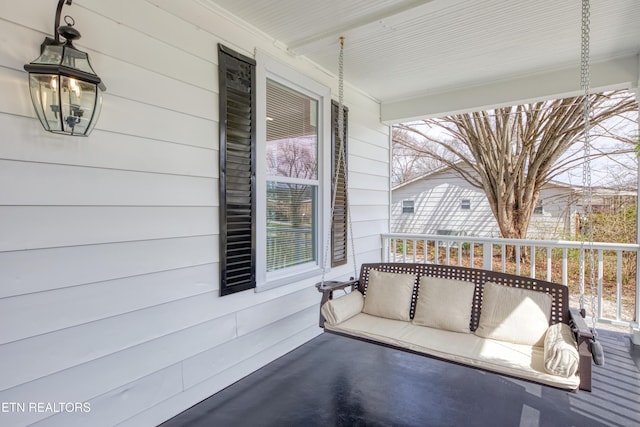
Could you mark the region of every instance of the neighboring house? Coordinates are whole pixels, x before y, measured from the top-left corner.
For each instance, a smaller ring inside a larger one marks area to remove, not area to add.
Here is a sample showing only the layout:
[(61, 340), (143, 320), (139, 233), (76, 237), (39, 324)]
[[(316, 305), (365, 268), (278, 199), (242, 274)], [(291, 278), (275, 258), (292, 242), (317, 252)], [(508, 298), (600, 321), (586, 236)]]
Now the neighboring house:
[[(471, 185), (452, 169), (445, 167), (399, 185), (392, 189), (392, 219), (391, 230), (395, 233), (410, 233), (477, 236), (482, 237), (500, 237), (501, 234), (484, 191)], [(576, 236), (579, 232), (576, 221), (581, 210), (582, 188), (558, 182), (549, 182), (543, 187), (527, 233), (527, 238), (540, 239), (568, 239)], [(594, 211), (611, 204), (619, 197), (630, 197), (636, 195), (607, 189), (594, 189), (593, 202)]]

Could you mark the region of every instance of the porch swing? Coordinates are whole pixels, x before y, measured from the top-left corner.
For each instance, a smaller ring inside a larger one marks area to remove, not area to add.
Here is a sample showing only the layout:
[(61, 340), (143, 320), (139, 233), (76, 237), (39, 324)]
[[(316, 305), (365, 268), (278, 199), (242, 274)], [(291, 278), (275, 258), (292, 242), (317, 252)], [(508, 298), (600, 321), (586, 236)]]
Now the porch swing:
[[(580, 277), (580, 311), (569, 307), (568, 287), (560, 284), (517, 275), (468, 267), (420, 263), (362, 263), (358, 277), (349, 204), (347, 206), (354, 275), (349, 281), (325, 281), (327, 255), (321, 281), (315, 285), (321, 293), (320, 327), (328, 332), (428, 357), (450, 361), (501, 374), (573, 391), (579, 389), (591, 391), (591, 360), (599, 365), (604, 363), (603, 349), (597, 340), (595, 305), (597, 294), (594, 273), (593, 230), (582, 226)], [(586, 214), (591, 210), (589, 146), (589, 0), (582, 0), (581, 87), (584, 91), (585, 149), (584, 179)], [(340, 37), (339, 63), (338, 158), (343, 164), (345, 187), (348, 191), (343, 135), (343, 66), (344, 38)], [(585, 323), (585, 250), (588, 258), (592, 308), (592, 328)], [(333, 218), (335, 203), (336, 185), (334, 181), (331, 213)], [(333, 299), (336, 290), (345, 290), (345, 295)], [(330, 244), (328, 238), (326, 255)]]

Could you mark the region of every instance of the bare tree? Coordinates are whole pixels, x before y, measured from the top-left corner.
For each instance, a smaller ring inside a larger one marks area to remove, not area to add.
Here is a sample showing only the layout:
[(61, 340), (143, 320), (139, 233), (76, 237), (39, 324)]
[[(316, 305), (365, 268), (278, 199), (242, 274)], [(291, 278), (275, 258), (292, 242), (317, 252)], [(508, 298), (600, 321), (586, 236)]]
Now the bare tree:
[[(397, 125), (394, 131), (394, 143), (415, 151), (419, 155), (431, 157), (454, 170), (469, 183), (484, 190), (503, 237), (524, 239), (542, 187), (549, 180), (582, 162), (585, 157), (576, 150), (576, 155), (567, 156), (568, 150), (582, 140), (584, 135), (584, 119), (583, 114), (584, 96), (539, 102), (424, 120), (417, 123)], [(594, 136), (612, 134), (611, 130), (605, 124), (608, 119), (637, 113), (637, 105), (634, 96), (625, 90), (590, 95), (590, 121)], [(606, 154), (594, 151), (590, 154), (595, 157)], [(627, 149), (634, 150), (633, 145), (629, 144)]]
[[(442, 166), (441, 162), (427, 153), (414, 151), (412, 144), (406, 144), (406, 141), (410, 141), (413, 137), (413, 132), (397, 127), (393, 127), (393, 134), (392, 157), (393, 160), (392, 171), (392, 184), (395, 186), (406, 182), (437, 169)], [(440, 149), (440, 156), (446, 156), (449, 154)]]

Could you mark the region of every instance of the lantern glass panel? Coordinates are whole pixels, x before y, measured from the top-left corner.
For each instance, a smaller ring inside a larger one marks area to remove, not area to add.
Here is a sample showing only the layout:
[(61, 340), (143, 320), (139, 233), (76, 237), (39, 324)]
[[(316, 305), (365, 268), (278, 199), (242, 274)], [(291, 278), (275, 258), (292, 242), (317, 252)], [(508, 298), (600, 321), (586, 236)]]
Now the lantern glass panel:
[(59, 83), (57, 75), (43, 74), (30, 74), (30, 90), (33, 104), (39, 119), (45, 129), (51, 131), (60, 131), (62, 128), (61, 123), (60, 108), (58, 92)]
[(61, 76), (60, 79), (61, 86), (60, 99), (62, 110), (62, 120), (63, 131), (70, 134), (78, 134), (82, 135), (86, 134), (96, 106), (96, 99), (97, 85), (66, 76)]

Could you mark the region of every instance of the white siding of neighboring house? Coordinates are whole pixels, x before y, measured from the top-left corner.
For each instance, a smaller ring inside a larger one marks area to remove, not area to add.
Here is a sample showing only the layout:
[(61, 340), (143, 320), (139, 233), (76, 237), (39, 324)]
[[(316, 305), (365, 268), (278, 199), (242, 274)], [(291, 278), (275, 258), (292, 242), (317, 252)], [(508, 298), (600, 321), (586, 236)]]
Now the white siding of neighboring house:
[[(500, 231), (485, 194), (482, 190), (472, 186), (450, 168), (397, 187), (392, 192), (392, 221), (391, 228), (393, 233), (450, 234), (484, 237), (500, 237)], [(575, 225), (574, 212), (570, 206), (568, 196), (573, 191), (566, 187), (549, 184), (541, 192), (540, 198), (543, 204), (543, 214), (533, 214), (528, 233), (528, 238), (547, 239), (565, 238)], [(403, 200), (414, 200), (414, 213), (403, 213), (402, 206)], [(462, 209), (462, 203), (465, 199), (470, 201), (470, 209)]]
[(552, 240), (561, 239), (570, 239), (576, 237), (576, 194), (573, 188), (553, 184), (551, 183), (542, 188), (539, 199), (542, 203), (542, 214), (537, 213), (533, 215), (529, 226), (527, 237), (535, 239), (548, 239)]
[[(75, 45), (89, 53), (94, 67), (107, 84), (102, 115), (90, 138), (73, 138), (45, 133), (31, 108), (24, 65), (37, 57), (44, 35), (51, 35), (55, 7), (55, 1), (27, 0), (3, 4), (0, 19), (2, 52), (0, 60), (0, 310), (0, 402), (89, 402), (90, 413), (0, 412), (0, 425), (5, 427), (31, 424), (65, 426), (156, 425), (321, 333), (317, 325), (319, 295), (314, 287), (317, 277), (262, 292), (247, 291), (219, 298), (219, 283), (217, 42), (221, 42), (251, 57), (256, 47), (336, 91), (336, 80), (303, 59), (295, 59), (274, 48), (271, 42), (192, 0), (76, 0), (62, 12), (74, 17), (82, 37)], [(388, 231), (389, 209), (388, 128), (379, 122), (379, 105), (347, 85), (345, 103), (349, 108), (349, 157), (352, 216), (358, 262), (380, 260), (380, 233)], [(353, 275), (351, 264), (330, 271), (331, 278)]]
[[(393, 190), (392, 195), (392, 231), (399, 233), (413, 233), (436, 234), (446, 231), (452, 231), (459, 234), (473, 236), (498, 237), (500, 233), (485, 195), (482, 191), (470, 185), (451, 170), (447, 170), (430, 175), (428, 179), (419, 179)], [(414, 200), (414, 214), (402, 213), (402, 200)], [(461, 209), (462, 199), (470, 199), (470, 209)]]

